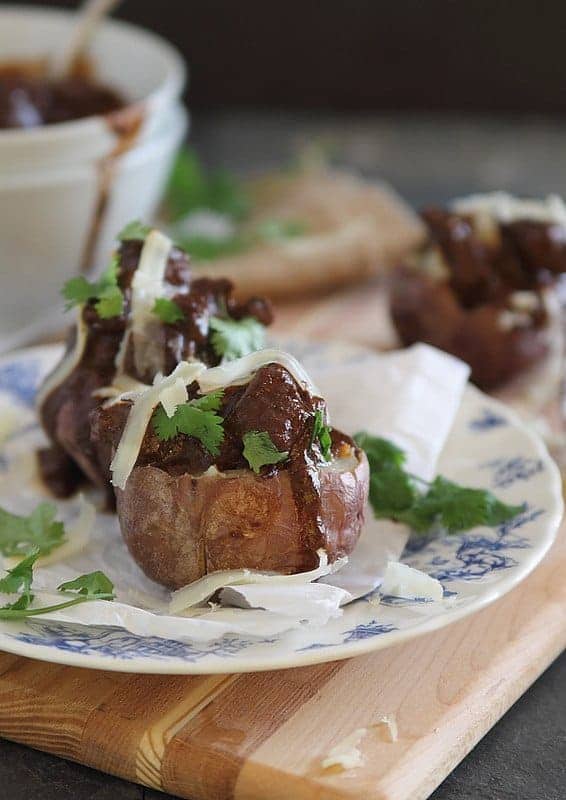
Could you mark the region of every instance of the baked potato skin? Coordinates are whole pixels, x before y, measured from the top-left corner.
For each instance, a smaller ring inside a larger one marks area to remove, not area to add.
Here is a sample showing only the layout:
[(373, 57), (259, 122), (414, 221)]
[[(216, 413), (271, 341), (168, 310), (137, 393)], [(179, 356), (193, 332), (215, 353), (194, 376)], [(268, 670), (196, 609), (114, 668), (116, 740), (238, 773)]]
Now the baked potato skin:
[(549, 334), (547, 326), (516, 328), (505, 330), (501, 327), (499, 320), (502, 308), (488, 304), (469, 309), (462, 307), (448, 284), (438, 282), (409, 270), (400, 270), (392, 281), (390, 293), (391, 317), (403, 345), (408, 346), (418, 342), (423, 342), (439, 348), (461, 359), (471, 367), (471, 380), (483, 390), (492, 390), (501, 386), (536, 363), (547, 355), (549, 348)]
[(123, 536), (131, 555), (148, 577), (171, 589), (177, 589), (213, 571), (243, 568), (267, 570), (288, 574), (310, 570), (318, 565), (317, 547), (325, 548), (330, 562), (353, 551), (360, 535), (369, 483), (369, 467), (364, 452), (356, 450), (356, 464), (343, 471), (326, 467), (319, 470), (321, 506), (321, 538), (316, 548), (306, 540), (288, 470), (282, 469), (268, 475), (257, 475), (247, 469), (221, 474), (211, 471), (196, 478), (188, 474), (174, 475), (153, 466), (134, 467), (124, 490), (116, 490), (117, 508)]

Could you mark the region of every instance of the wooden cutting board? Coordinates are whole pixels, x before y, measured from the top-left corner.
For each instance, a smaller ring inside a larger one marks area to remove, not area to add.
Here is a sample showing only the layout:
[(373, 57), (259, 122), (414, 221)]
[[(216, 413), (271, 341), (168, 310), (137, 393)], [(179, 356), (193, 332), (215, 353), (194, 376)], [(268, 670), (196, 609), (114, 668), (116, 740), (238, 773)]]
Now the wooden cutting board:
[[(427, 796), (566, 646), (566, 527), (552, 551), (533, 575), (500, 601), (467, 619), (405, 645), (347, 661), (271, 673), (188, 677), (146, 676), (92, 671), (41, 663), (10, 655), (0, 655), (0, 735), (96, 768), (192, 800), (418, 800)], [(348, 771), (322, 770), (321, 761), (335, 745), (358, 728), (369, 728), (360, 744), (364, 765)], [(384, 715), (396, 720), (399, 739), (392, 741), (384, 725), (377, 724)]]
[[(413, 800), (425, 799), (489, 729), (566, 646), (566, 526), (553, 549), (535, 573), (504, 598), (481, 612), (442, 630), (397, 647), (347, 661), (271, 673), (185, 677), (150, 676), (90, 671), (38, 662), (0, 653), (0, 736), (28, 745), (191, 800)], [(364, 290), (282, 310), (280, 330), (295, 335), (338, 335), (365, 343), (387, 346), (391, 335), (376, 308), (377, 299)], [(352, 770), (322, 769), (321, 761), (333, 747), (360, 727), (367, 729), (359, 745), (364, 763)], [(396, 741), (379, 721), (385, 716), (394, 719), (399, 730)]]

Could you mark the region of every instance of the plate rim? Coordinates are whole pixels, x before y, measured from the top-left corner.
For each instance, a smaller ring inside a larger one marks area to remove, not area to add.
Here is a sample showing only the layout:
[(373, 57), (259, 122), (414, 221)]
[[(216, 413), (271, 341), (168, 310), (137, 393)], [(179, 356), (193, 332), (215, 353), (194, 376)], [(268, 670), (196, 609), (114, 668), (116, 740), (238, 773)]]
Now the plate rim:
[[(0, 651), (41, 661), (88, 669), (98, 669), (107, 671), (144, 674), (197, 675), (260, 672), (294, 668), (347, 659), (397, 646), (450, 625), (484, 609), (511, 591), (526, 579), (542, 562), (556, 540), (564, 512), (563, 483), (560, 471), (542, 439), (514, 409), (501, 401), (486, 394), (469, 383), (466, 390), (485, 400), (489, 406), (504, 415), (513, 428), (519, 428), (529, 441), (533, 452), (544, 461), (550, 484), (549, 496), (555, 499), (555, 508), (547, 510), (546, 524), (547, 534), (531, 558), (520, 562), (514, 569), (489, 586), (474, 600), (465, 605), (425, 619), (419, 625), (390, 631), (381, 635), (345, 644), (327, 645), (319, 649), (302, 651), (292, 650), (285, 656), (259, 660), (252, 665), (249, 658), (235, 655), (212, 664), (168, 659), (111, 656), (74, 653), (47, 645), (27, 643), (13, 638), (0, 629)], [(36, 358), (62, 350), (63, 345), (51, 344), (24, 348), (0, 356), (0, 365), (21, 359)], [(369, 348), (353, 343), (332, 341), (320, 345), (343, 344), (364, 353), (375, 353)]]

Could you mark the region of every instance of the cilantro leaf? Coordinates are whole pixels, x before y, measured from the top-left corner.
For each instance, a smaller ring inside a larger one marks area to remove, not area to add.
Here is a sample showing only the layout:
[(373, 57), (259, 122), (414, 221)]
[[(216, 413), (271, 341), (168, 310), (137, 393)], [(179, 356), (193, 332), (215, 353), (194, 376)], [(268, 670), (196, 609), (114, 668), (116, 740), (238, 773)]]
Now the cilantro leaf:
[(471, 488), (460, 486), (439, 475), (432, 483), (425, 495), (419, 498), (406, 517), (416, 531), (425, 531), (437, 524), (450, 533), (467, 530), (482, 525), (493, 527), (517, 515), (524, 507), (506, 505), (487, 490)]
[[(354, 437), (357, 444), (365, 450), (370, 464), (370, 501), (376, 517), (393, 519), (408, 525), (417, 533), (425, 534), (438, 527), (450, 534), (461, 532), (479, 526), (494, 527), (516, 516), (524, 507), (505, 504), (488, 490), (461, 486), (439, 475), (429, 484), (416, 478), (404, 469), (406, 457), (403, 451), (387, 440), (362, 432)], [(425, 488), (422, 492), (418, 484), (424, 484)]]
[(403, 450), (390, 441), (380, 437), (376, 437), (363, 431), (355, 434), (354, 439), (357, 445), (366, 452), (370, 465), (373, 469), (388, 466), (396, 466), (400, 467), (404, 465), (406, 461), (406, 456)]
[(198, 209), (209, 209), (229, 216), (236, 220), (244, 219), (250, 211), (250, 200), (244, 185), (235, 177), (226, 171), (206, 172), (194, 149), (186, 148), (179, 153), (172, 170), (165, 200), (174, 221)]
[(120, 265), (120, 261), (117, 251), (112, 256), (111, 260), (106, 270), (102, 273), (98, 283), (99, 288), (103, 290), (109, 287), (114, 287), (118, 285), (118, 274)]
[(311, 446), (316, 441), (318, 442), (323, 456), (326, 461), (331, 461), (331, 449), (332, 445), (331, 430), (324, 422), (324, 416), (322, 410), (316, 410), (311, 439)]
[(54, 505), (49, 503), (42, 503), (28, 516), (19, 516), (0, 508), (0, 553), (5, 556), (13, 556), (24, 555), (37, 548), (41, 555), (47, 554), (64, 542), (64, 527), (62, 523), (55, 520), (57, 511)]
[(30, 592), (33, 579), (33, 566), (40, 554), (38, 550), (25, 558), (0, 581), (0, 592), (11, 593), (21, 593), (19, 598), (13, 603), (0, 607), (0, 619), (11, 621), (58, 611), (69, 607), (93, 600), (114, 600), (114, 587), (111, 581), (102, 572), (98, 571), (83, 575), (71, 581), (62, 584), (58, 587), (59, 591), (71, 593), (75, 595), (72, 599), (51, 605), (37, 608), (29, 608), (34, 596)]
[(224, 389), (218, 389), (199, 398), (196, 398), (190, 401), (193, 406), (203, 411), (216, 411), (220, 409), (224, 393)]
[(387, 466), (380, 470), (371, 470), (369, 497), (376, 517), (397, 519), (402, 514), (412, 508), (418, 496), (415, 485), (411, 477), (404, 471), (394, 466)]
[(105, 319), (120, 316), (123, 310), (124, 300), (123, 295), (119, 287), (115, 286), (106, 288), (99, 293), (97, 302), (95, 304), (96, 311), (101, 319)]
[(289, 456), (288, 451), (278, 451), (275, 445), (266, 431), (251, 431), (244, 434), (243, 439), (244, 446), (243, 451), (244, 456), (253, 471), (258, 474), (262, 466), (274, 464), (285, 461)]
[(180, 307), (172, 300), (165, 298), (156, 298), (152, 312), (163, 322), (169, 324), (173, 324), (184, 319), (184, 314)]
[(226, 256), (235, 255), (249, 249), (253, 243), (249, 236), (243, 233), (237, 233), (226, 238), (217, 239), (195, 234), (190, 236), (181, 236), (179, 239), (180, 246), (196, 261), (209, 261)]
[(105, 319), (118, 316), (122, 313), (124, 300), (122, 293), (118, 285), (118, 257), (115, 255), (106, 271), (101, 276), (97, 282), (91, 283), (82, 276), (73, 278), (66, 282), (62, 290), (62, 295), (67, 302), (65, 309), (70, 310), (73, 306), (82, 305), (92, 300), (96, 301), (95, 308), (100, 318)]
[(32, 601), (34, 597), (31, 593), (24, 593), (14, 602), (1, 607), (0, 608), (0, 612), (5, 611), (22, 611), (28, 608)]
[(152, 418), (154, 429), (159, 439), (166, 441), (171, 439), (180, 434), (184, 434), (198, 439), (206, 450), (212, 455), (218, 455), (224, 437), (223, 418), (214, 412), (220, 407), (222, 396), (221, 392), (215, 392), (200, 398), (194, 399), (177, 407), (172, 417), (168, 417), (162, 405), (156, 409)]
[(304, 235), (307, 231), (306, 225), (300, 221), (290, 220), (266, 219), (256, 226), (255, 231), (257, 237), (263, 241), (276, 243), (300, 236)]
[(239, 358), (260, 349), (264, 346), (265, 327), (253, 317), (246, 317), (240, 320), (235, 320), (230, 318), (212, 317), (210, 321), (210, 327), (212, 331), (211, 343), (216, 355), (226, 361)]
[(152, 423), (157, 437), (162, 441), (168, 441), (174, 438), (180, 433), (178, 424), (178, 420), (176, 417), (176, 410), (172, 417), (169, 417), (161, 404), (155, 410), (152, 417)]
[(91, 283), (82, 276), (69, 279), (65, 284), (61, 292), (63, 297), (66, 301), (65, 310), (69, 310), (74, 306), (83, 304), (87, 302), (92, 298), (96, 296), (96, 284)]
[(130, 221), (118, 234), (117, 237), (118, 241), (124, 242), (131, 241), (144, 241), (148, 234), (151, 232), (152, 228), (150, 225), (147, 225), (138, 220)]
[(114, 595), (114, 587), (112, 582), (102, 571), (96, 571), (79, 576), (73, 580), (61, 584), (57, 589), (62, 592), (75, 592), (79, 595), (88, 597), (94, 599), (113, 599)]
[(40, 554), (39, 548), (35, 548), (32, 552), (21, 561), (12, 569), (7, 571), (7, 575), (0, 579), (0, 593), (12, 594), (16, 594), (20, 593), (24, 596), (30, 597), (30, 593), (33, 577), (33, 567)]

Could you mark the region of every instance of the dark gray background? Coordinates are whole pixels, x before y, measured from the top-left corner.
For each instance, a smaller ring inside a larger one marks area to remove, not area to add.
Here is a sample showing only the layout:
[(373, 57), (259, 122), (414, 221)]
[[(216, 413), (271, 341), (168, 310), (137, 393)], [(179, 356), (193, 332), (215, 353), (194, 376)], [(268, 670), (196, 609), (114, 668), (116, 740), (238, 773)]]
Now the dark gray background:
[[(192, 74), (190, 100), (194, 108), (276, 107), (363, 110), (404, 109), (566, 111), (564, 48), (566, 29), (566, 3), (555, 0), (360, 0), (125, 0), (117, 15), (150, 28), (172, 40), (190, 61)], [(35, 0), (39, 5), (76, 7), (78, 0)]]

